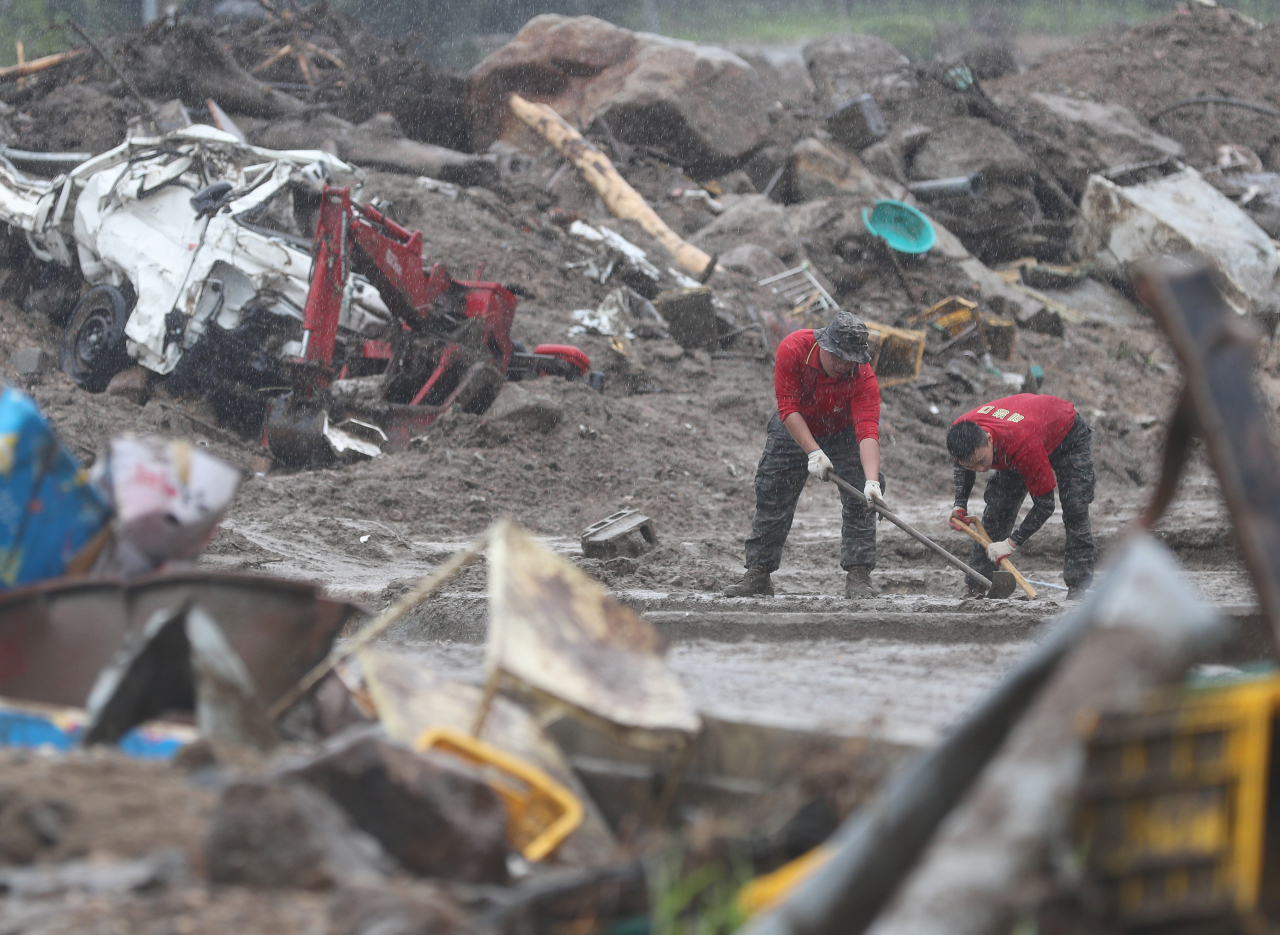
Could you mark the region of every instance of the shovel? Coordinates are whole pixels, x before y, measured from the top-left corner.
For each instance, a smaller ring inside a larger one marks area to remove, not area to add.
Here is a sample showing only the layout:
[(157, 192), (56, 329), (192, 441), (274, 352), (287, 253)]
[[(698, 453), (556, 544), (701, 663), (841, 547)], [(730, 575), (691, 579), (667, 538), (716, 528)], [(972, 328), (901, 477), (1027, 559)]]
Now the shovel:
[[(1006, 557), (999, 562), (1000, 569), (993, 573), (993, 585), (988, 594), (988, 598), (1001, 599), (1009, 597), (1016, 587), (1021, 587), (1031, 600), (1038, 596), (1036, 591), (1027, 580), (1014, 567), (1011, 561)], [(979, 519), (973, 518), (973, 525), (961, 522), (953, 517), (950, 521), (952, 528), (968, 535), (981, 545), (985, 547), (990, 545), (992, 541)]]
[(989, 591), (993, 589), (993, 583), (939, 545), (900, 519), (886, 508), (876, 503), (869, 502), (862, 492), (838, 476), (833, 473), (830, 478), (840, 489), (852, 495), (887, 519), (902, 530), (948, 562), (964, 572), (974, 580), (982, 584)]

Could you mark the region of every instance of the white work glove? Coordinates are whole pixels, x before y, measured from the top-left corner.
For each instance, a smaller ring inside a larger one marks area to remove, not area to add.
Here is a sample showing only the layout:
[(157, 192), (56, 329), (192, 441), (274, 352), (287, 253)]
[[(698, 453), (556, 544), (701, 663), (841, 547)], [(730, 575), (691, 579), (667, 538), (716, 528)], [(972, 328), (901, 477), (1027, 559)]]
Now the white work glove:
[(1017, 547), (1010, 539), (1000, 541), (991, 543), (987, 548), (987, 555), (990, 560), (998, 565), (1001, 560), (1006, 558), (1014, 552)]
[[(888, 505), (883, 496), (879, 482), (873, 480), (866, 482), (863, 493), (868, 502), (868, 506), (870, 509), (872, 504), (878, 504), (887, 509)], [(883, 515), (873, 509), (877, 524), (883, 519)]]
[(808, 470), (810, 474), (824, 481), (828, 481), (835, 472), (833, 463), (822, 449), (818, 448), (808, 454)]

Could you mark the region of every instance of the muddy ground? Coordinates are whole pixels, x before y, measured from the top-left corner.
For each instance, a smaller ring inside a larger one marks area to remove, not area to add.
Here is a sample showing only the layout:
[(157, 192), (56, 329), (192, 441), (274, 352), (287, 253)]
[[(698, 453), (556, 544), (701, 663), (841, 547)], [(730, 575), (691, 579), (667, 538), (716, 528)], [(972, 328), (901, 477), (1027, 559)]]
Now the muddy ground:
[[(926, 595), (945, 616), (931, 619), (950, 660), (969, 659), (964, 622), (1002, 615), (990, 607), (960, 609), (961, 580), (895, 528), (883, 524), (876, 580), (885, 596), (857, 609), (841, 601), (837, 492), (814, 482), (805, 491), (777, 584), (780, 595), (821, 601), (786, 611), (764, 603), (733, 619), (715, 595), (738, 574), (753, 507), (752, 476), (772, 407), (772, 366), (759, 336), (748, 332), (717, 353), (684, 350), (667, 338), (569, 337), (574, 309), (595, 308), (618, 284), (592, 281), (570, 265), (582, 257), (550, 210), (613, 227), (658, 258), (662, 250), (636, 226), (612, 219), (574, 172), (556, 174), (561, 162), (549, 151), (505, 173), (497, 191), (475, 188), (453, 195), (427, 190), (405, 176), (369, 171), (351, 181), (362, 198), (379, 197), (400, 223), (424, 231), (424, 255), (465, 276), (483, 262), (485, 277), (518, 286), (521, 299), (512, 337), (527, 344), (577, 342), (610, 377), (602, 394), (561, 380), (509, 386), (503, 393), (550, 398), (560, 418), (532, 429), (463, 413), (442, 420), (405, 451), (362, 463), (292, 473), (271, 464), (253, 438), (237, 436), (206, 403), (169, 398), (155, 381), (146, 404), (78, 391), (54, 366), (29, 387), (75, 453), (88, 463), (110, 434), (128, 430), (188, 436), (248, 468), (251, 474), (201, 564), (310, 579), (376, 610), (496, 518), (508, 516), (551, 542), (628, 601), (660, 616), (666, 626), (699, 613), (708, 623), (679, 631), (689, 638), (740, 638), (773, 616), (832, 627), (847, 640), (868, 630), (841, 631), (833, 619), (882, 620), (872, 636), (893, 641), (895, 626), (921, 612), (911, 596)], [(1071, 399), (1092, 426), (1098, 485), (1093, 516), (1104, 554), (1154, 487), (1164, 422), (1180, 382), (1173, 356), (1150, 319), (1110, 285), (1088, 281), (1054, 297), (1083, 313), (1060, 337), (1019, 330), (1012, 358), (987, 365), (971, 356), (926, 361), (918, 381), (884, 389), (881, 430), (887, 498), (896, 511), (965, 555), (968, 545), (944, 529), (950, 502), (950, 462), (943, 443), (946, 425), (973, 406), (1011, 392), (1003, 376), (1044, 368), (1043, 391)], [(818, 225), (802, 243), (818, 270), (835, 271), (838, 298), (868, 319), (893, 323), (952, 293), (975, 294), (952, 262), (933, 254), (903, 263), (916, 298), (909, 298), (891, 267), (866, 257), (848, 261)], [(1163, 532), (1185, 561), (1200, 569), (1230, 569), (1230, 576), (1206, 575), (1206, 591), (1212, 599), (1249, 603), (1210, 474), (1200, 461), (1187, 479), (1188, 500), (1172, 514)], [(697, 666), (725, 673), (699, 700), (735, 699), (726, 710), (788, 723), (815, 723), (810, 699), (745, 704), (782, 664), (762, 651), (750, 662), (708, 653)], [(451, 592), (401, 626), (397, 638), (478, 640), (483, 635), (482, 568), (462, 575)], [(661, 545), (643, 558), (603, 563), (580, 559), (576, 539), (587, 525), (620, 508), (637, 508), (654, 518)], [(705, 208), (672, 202), (666, 192), (693, 183), (678, 169), (637, 151), (617, 166), (675, 228), (690, 237), (715, 219)], [(903, 730), (936, 736), (1018, 653), (981, 651), (975, 681), (956, 673), (954, 699), (923, 722), (906, 716)], [(8, 355), (34, 343), (57, 357), (58, 328), (0, 301), (0, 346)], [(742, 272), (719, 272), (710, 282), (727, 315), (746, 323), (756, 309), (786, 310)], [(1061, 527), (1057, 517), (1019, 553), (1024, 570), (1035, 579), (1060, 586)], [(1024, 623), (1057, 613), (1062, 590), (1041, 586), (1041, 601), (1012, 611), (1020, 627), (1007, 638), (1016, 647), (1033, 633)], [(1025, 74), (1045, 88), (1069, 79), (1070, 54), (1049, 52)], [(1269, 342), (1264, 350), (1261, 390), (1280, 404), (1280, 352)], [(830, 681), (858, 694), (866, 670), (835, 667)], [(731, 207), (743, 179), (726, 179), (721, 202)], [(1135, 38), (1103, 42), (1111, 61)], [(805, 669), (808, 650), (794, 647), (790, 668)], [(851, 732), (877, 717), (862, 712), (844, 725)], [(1152, 35), (1177, 43), (1173, 28)], [(920, 681), (935, 681), (939, 671), (927, 668)], [(788, 207), (793, 219), (813, 205)], [(891, 690), (881, 705), (894, 716)]]
[[(722, 599), (718, 592), (738, 575), (754, 502), (752, 476), (773, 406), (771, 362), (758, 335), (747, 333), (717, 352), (683, 350), (667, 337), (569, 336), (575, 309), (595, 309), (613, 289), (568, 266), (582, 257), (551, 210), (613, 227), (658, 258), (662, 251), (637, 228), (611, 219), (593, 193), (549, 151), (506, 170), (496, 188), (432, 192), (406, 177), (371, 171), (354, 180), (361, 198), (384, 198), (391, 217), (424, 233), (425, 255), (465, 277), (484, 263), (484, 277), (519, 286), (516, 341), (579, 344), (609, 377), (602, 394), (562, 380), (510, 386), (507, 396), (534, 393), (559, 416), (534, 428), (479, 416), (450, 415), (401, 453), (319, 470), (285, 471), (199, 400), (172, 398), (154, 381), (146, 403), (78, 390), (55, 366), (61, 330), (19, 307), (15, 271), (0, 281), (0, 370), (31, 391), (72, 451), (87, 465), (110, 436), (126, 430), (188, 437), (246, 468), (247, 480), (199, 566), (311, 580), (379, 611), (496, 519), (507, 516), (538, 534), (674, 639), (669, 661), (702, 711), (722, 718), (883, 739), (913, 747), (934, 743), (1023, 655), (1064, 606), (1061, 571), (1062, 527), (1057, 515), (1018, 554), (1019, 566), (1042, 592), (1035, 602), (966, 600), (961, 577), (896, 528), (881, 524), (875, 600), (852, 605), (841, 597), (839, 496), (831, 486), (811, 481), (801, 499), (773, 599)], [(31, 753), (0, 755), (0, 865), (151, 860), (159, 847), (170, 856), (115, 888), (10, 880), (0, 913), (7, 932), (361, 932), (359, 894), (272, 893), (200, 886), (202, 838), (214, 797), (205, 777), (103, 754), (78, 754), (56, 761)], [(943, 436), (955, 416), (1011, 390), (1004, 376), (1044, 368), (1044, 391), (1071, 399), (1092, 426), (1098, 483), (1092, 518), (1101, 554), (1111, 551), (1154, 490), (1166, 418), (1181, 383), (1173, 355), (1151, 320), (1112, 285), (1088, 280), (1053, 297), (1082, 314), (1059, 336), (1021, 330), (1010, 360), (928, 359), (918, 381), (884, 390), (881, 432), (887, 498), (897, 513), (964, 556), (969, 542), (946, 531), (952, 476)], [(1228, 12), (1197, 12), (1067, 49), (1039, 48), (1029, 69), (990, 84), (995, 97), (1033, 88), (1124, 103), (1143, 116), (1184, 96), (1224, 93), (1280, 104), (1272, 78), (1276, 28), (1253, 25)], [(1269, 655), (1212, 473), (1198, 451), (1178, 497), (1158, 529), (1204, 597), (1239, 619), (1245, 635), (1219, 662), (1236, 665)], [(838, 239), (847, 212), (835, 206), (832, 224), (813, 223), (813, 206), (788, 206), (801, 246), (845, 306), (891, 325), (951, 293), (977, 294), (955, 264), (936, 255), (903, 262), (911, 299), (892, 269)], [(388, 638), (402, 653), (451, 675), (478, 682), (486, 614), (483, 566), (469, 570), (395, 628)], [(1208, 122), (1181, 110), (1168, 127), (1196, 164), (1209, 163), (1221, 143), (1243, 143), (1276, 169), (1275, 125), (1220, 111)], [(679, 232), (691, 237), (715, 219), (702, 206), (669, 200), (669, 190), (694, 184), (679, 169), (639, 151), (615, 158), (620, 170)], [(584, 560), (577, 541), (585, 526), (622, 507), (652, 516), (660, 545), (639, 559)], [(710, 282), (726, 314), (745, 325), (754, 310), (787, 311), (743, 273), (720, 272)], [(111, 134), (124, 114), (104, 113), (63, 140), (46, 107), (28, 131), (60, 145)], [(1280, 346), (1269, 336), (1260, 352), (1259, 389), (1273, 413), (1280, 410)], [(19, 379), (12, 356), (36, 345), (54, 361), (39, 378)], [(722, 179), (721, 202), (730, 207), (746, 187), (739, 176)], [(796, 107), (779, 124), (809, 132), (815, 117)], [(1235, 61), (1223, 52), (1237, 45), (1250, 50)]]

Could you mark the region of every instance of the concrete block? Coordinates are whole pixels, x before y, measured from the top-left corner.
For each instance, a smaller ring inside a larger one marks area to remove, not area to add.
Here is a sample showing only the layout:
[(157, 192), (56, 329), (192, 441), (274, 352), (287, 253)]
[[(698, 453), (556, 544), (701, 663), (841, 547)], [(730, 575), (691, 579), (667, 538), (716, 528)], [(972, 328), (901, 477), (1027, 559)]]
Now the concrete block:
[(621, 510), (590, 526), (582, 533), (581, 542), (584, 558), (607, 559), (621, 557), (637, 557), (653, 549), (657, 544), (657, 537), (653, 522), (649, 517), (634, 510)]
[(26, 378), (36, 377), (52, 369), (52, 357), (41, 348), (34, 346), (26, 346), (14, 352), (9, 359), (12, 367), (19, 377)]

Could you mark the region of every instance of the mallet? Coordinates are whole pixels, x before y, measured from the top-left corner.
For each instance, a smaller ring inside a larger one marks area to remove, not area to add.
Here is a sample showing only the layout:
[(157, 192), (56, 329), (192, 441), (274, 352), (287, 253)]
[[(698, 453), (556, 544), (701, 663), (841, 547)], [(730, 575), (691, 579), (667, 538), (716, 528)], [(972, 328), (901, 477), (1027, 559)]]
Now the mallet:
[[(975, 518), (973, 522), (977, 529), (968, 523), (963, 523), (953, 517), (950, 521), (951, 526), (958, 531), (964, 532), (985, 548), (991, 544), (992, 540), (979, 520)], [(1010, 560), (1006, 557), (999, 562), (999, 567), (1011, 573), (1018, 584), (1030, 599), (1034, 599), (1038, 596), (1036, 591), (1020, 572), (1015, 568)]]

